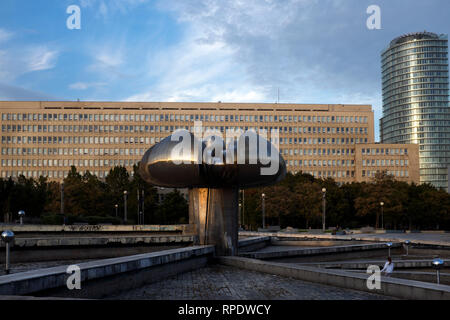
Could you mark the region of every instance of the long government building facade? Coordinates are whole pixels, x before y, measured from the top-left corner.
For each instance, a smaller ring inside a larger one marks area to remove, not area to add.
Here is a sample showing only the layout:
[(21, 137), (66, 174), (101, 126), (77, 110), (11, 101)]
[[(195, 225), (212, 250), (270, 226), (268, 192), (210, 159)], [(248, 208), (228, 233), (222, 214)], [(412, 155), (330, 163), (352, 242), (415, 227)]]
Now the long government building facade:
[(116, 102), (1, 101), (0, 105), (2, 138), (1, 137), (0, 176), (4, 178), (21, 176), (34, 177), (45, 176), (52, 180), (62, 181), (73, 165), (81, 172), (89, 171), (103, 179), (113, 166), (124, 166), (129, 170), (138, 163), (147, 149), (180, 128), (192, 129), (195, 121), (201, 121), (204, 128), (216, 129), (224, 132), (228, 129), (254, 130), (266, 129), (269, 133), (273, 129), (279, 129), (279, 148), (285, 160), (289, 171), (309, 173), (317, 178), (331, 177), (339, 183), (370, 181), (378, 171), (386, 171), (400, 181), (420, 183), (418, 145), (412, 144), (379, 144), (374, 142), (374, 117), (371, 105), (330, 105), (296, 104), (198, 103)]

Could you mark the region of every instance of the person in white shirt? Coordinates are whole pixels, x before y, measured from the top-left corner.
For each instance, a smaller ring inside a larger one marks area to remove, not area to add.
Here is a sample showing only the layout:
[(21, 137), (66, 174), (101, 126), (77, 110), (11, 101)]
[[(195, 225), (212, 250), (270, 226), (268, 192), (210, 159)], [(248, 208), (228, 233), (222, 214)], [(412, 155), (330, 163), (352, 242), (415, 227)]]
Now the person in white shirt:
[(394, 263), (392, 261), (391, 257), (388, 257), (388, 261), (385, 263), (384, 268), (380, 271), (386, 275), (384, 276), (390, 276), (392, 273), (394, 269)]

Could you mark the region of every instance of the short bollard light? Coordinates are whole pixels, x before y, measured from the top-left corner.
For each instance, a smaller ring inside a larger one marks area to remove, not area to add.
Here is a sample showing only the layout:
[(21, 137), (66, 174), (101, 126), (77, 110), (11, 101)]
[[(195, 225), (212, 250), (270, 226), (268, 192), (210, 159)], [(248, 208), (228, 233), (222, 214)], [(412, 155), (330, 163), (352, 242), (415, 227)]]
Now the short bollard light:
[(406, 240), (404, 244), (405, 244), (406, 250), (406, 256), (408, 256), (409, 250), (410, 241), (408, 240)]
[(9, 274), (10, 260), (10, 243), (14, 241), (15, 236), (13, 232), (9, 230), (5, 230), (7, 231), (2, 232), (1, 237), (2, 239), (5, 243), (6, 250), (5, 269), (6, 274)]
[(18, 212), (18, 215), (20, 219), (20, 223), (22, 226), (23, 222), (23, 218), (25, 215), (25, 211), (21, 210)]
[(440, 270), (443, 266), (444, 265), (444, 261), (441, 259), (437, 258), (432, 261), (433, 268), (435, 268), (437, 272), (437, 284), (440, 284)]
[(393, 243), (390, 242), (386, 243), (386, 244), (388, 248), (388, 257), (391, 257), (391, 250), (392, 244)]

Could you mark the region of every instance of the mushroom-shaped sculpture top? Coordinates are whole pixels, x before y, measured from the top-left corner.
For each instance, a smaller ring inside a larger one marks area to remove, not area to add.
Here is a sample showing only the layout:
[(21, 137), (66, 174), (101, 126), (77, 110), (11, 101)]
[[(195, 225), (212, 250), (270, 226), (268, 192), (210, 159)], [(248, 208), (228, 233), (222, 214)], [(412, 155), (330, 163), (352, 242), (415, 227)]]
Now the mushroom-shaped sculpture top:
[(13, 241), (15, 237), (14, 233), (12, 231), (8, 230), (4, 231), (3, 231), (1, 235), (2, 240), (6, 243), (9, 243)]
[(247, 188), (270, 185), (282, 180), (286, 174), (286, 164), (279, 152), (273, 144), (252, 131), (248, 131), (228, 144), (218, 135), (213, 135), (201, 140), (187, 130), (177, 130), (171, 135), (149, 149), (144, 155), (140, 164), (140, 173), (144, 180), (156, 186), (176, 188)]
[(24, 216), (25, 215), (25, 211), (21, 210), (18, 212), (19, 217), (20, 216)]

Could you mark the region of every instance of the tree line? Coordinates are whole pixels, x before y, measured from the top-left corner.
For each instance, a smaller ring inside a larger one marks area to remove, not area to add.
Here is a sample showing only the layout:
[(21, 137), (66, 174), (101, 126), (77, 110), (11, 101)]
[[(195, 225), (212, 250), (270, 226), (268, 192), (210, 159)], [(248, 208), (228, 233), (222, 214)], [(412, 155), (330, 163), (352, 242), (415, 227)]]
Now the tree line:
[[(326, 188), (326, 223), (328, 227), (357, 228), (366, 226), (379, 227), (383, 225), (385, 229), (450, 229), (450, 196), (447, 192), (437, 189), (429, 184), (418, 185), (401, 182), (383, 172), (378, 174), (371, 182), (353, 183), (338, 185), (332, 178), (316, 179), (310, 175), (301, 173), (295, 174), (288, 173), (285, 180), (273, 186), (246, 190), (240, 193), (241, 208), (241, 222), (248, 229), (255, 230), (262, 226), (262, 194), (265, 193), (265, 209), (266, 225), (276, 225), (282, 228), (289, 227), (305, 229), (322, 227), (322, 189)], [(93, 223), (123, 223), (124, 207), (124, 191), (128, 191), (127, 200), (128, 223), (138, 223), (138, 209), (137, 190), (144, 191), (145, 224), (181, 224), (188, 223), (188, 204), (178, 189), (166, 194), (162, 202), (158, 197), (157, 189), (143, 180), (135, 165), (131, 176), (125, 167), (113, 167), (105, 179), (101, 180), (89, 172), (81, 174), (73, 166), (64, 181), (64, 215), (60, 215), (61, 207), (61, 183), (49, 181), (43, 177), (36, 179), (21, 176), (17, 179), (0, 179), (0, 208), (3, 213), (0, 218), (5, 222), (8, 212), (13, 220), (18, 220), (17, 213), (20, 209), (26, 211), (26, 223), (45, 223), (54, 224), (82, 222)]]
[(247, 190), (241, 199), (244, 203), (244, 209), (241, 218), (248, 229), (254, 229), (262, 225), (262, 194), (265, 193), (265, 209), (266, 225), (277, 225), (283, 228), (288, 226), (305, 229), (322, 227), (323, 194), (322, 189), (326, 188), (325, 201), (326, 223), (327, 227), (356, 228), (368, 226), (376, 228), (382, 227), (382, 222), (385, 229), (399, 230), (440, 229), (450, 230), (450, 196), (445, 190), (440, 190), (429, 184), (410, 184), (398, 181), (384, 172), (379, 172), (371, 182), (349, 183), (339, 186), (332, 178), (322, 179), (315, 179), (312, 175), (299, 173), (295, 175), (288, 173), (286, 179), (274, 186)]
[(138, 190), (144, 194), (143, 208), (144, 214), (144, 223), (149, 224), (183, 224), (188, 223), (188, 206), (187, 202), (179, 191), (175, 190), (165, 195), (164, 199), (160, 202), (156, 188), (143, 180), (138, 171), (138, 167), (134, 165), (132, 177), (125, 167), (118, 166), (111, 169), (107, 177), (102, 181), (88, 171), (83, 174), (79, 173), (74, 166), (63, 181), (63, 214), (61, 214), (61, 184), (43, 177), (36, 179), (21, 176), (16, 179), (0, 179), (0, 207), (3, 213), (1, 218), (6, 222), (8, 212), (13, 220), (17, 220), (17, 212), (23, 209), (26, 213), (26, 221), (30, 223), (43, 223), (56, 224), (80, 222), (95, 223), (111, 223), (116, 224), (123, 223), (125, 202), (124, 191), (127, 190), (127, 223), (133, 224), (138, 222)]

